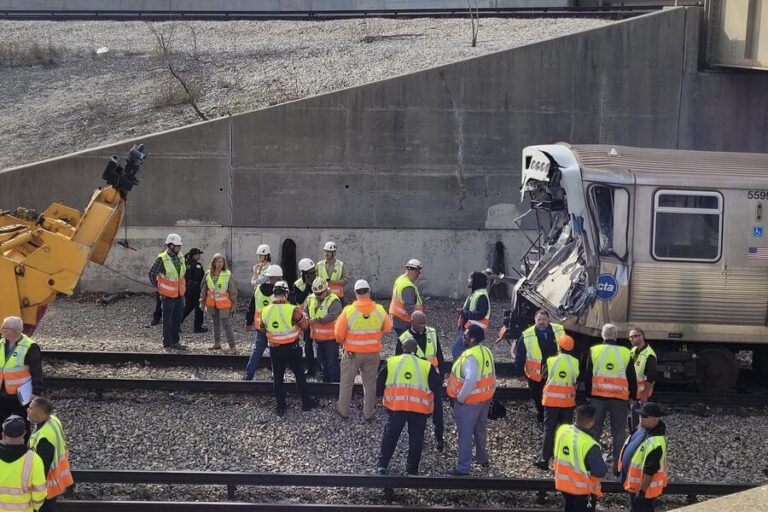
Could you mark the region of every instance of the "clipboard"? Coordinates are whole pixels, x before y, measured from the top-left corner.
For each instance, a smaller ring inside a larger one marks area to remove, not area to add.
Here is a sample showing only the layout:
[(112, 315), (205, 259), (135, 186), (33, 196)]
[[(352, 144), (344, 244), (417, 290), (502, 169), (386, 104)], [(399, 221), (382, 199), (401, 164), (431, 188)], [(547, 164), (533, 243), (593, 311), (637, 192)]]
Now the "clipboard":
[(29, 380), (17, 388), (17, 397), (21, 405), (25, 406), (29, 404), (32, 398), (33, 392), (32, 382), (33, 381)]

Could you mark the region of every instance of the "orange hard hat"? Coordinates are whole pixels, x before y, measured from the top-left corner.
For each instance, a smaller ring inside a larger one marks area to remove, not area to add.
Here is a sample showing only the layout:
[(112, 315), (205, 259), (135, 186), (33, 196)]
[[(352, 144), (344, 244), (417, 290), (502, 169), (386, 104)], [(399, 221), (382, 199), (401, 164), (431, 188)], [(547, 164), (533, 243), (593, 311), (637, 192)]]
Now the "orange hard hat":
[(557, 342), (560, 349), (565, 351), (569, 351), (573, 350), (575, 344), (574, 339), (568, 335), (564, 335), (557, 339)]

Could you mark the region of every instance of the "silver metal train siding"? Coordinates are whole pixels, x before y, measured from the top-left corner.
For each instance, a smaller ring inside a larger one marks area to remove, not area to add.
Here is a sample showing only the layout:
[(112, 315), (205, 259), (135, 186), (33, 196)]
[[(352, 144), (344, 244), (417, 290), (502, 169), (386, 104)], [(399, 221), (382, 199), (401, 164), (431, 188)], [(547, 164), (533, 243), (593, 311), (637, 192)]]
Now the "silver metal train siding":
[(732, 388), (738, 377), (736, 350), (753, 350), (753, 369), (768, 374), (768, 171), (768, 155), (668, 150), (598, 145), (573, 145), (563, 144), (532, 146), (523, 149), (522, 199), (528, 198), (539, 223), (539, 237), (524, 258), (523, 277), (516, 285), (512, 310), (518, 314), (543, 306), (570, 331), (595, 339), (606, 321), (617, 324), (624, 339), (631, 327), (641, 327), (657, 352), (665, 381), (696, 382), (708, 392)]

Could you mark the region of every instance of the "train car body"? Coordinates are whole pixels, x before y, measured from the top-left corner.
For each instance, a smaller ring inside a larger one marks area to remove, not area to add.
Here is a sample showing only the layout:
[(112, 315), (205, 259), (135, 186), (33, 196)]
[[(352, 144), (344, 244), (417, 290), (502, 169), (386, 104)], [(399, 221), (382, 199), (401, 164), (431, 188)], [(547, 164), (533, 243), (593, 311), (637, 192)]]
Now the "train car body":
[(738, 374), (735, 351), (753, 349), (753, 367), (764, 372), (768, 363), (768, 216), (768, 155), (651, 149), (598, 145), (561, 144), (526, 147), (523, 152), (522, 189), (538, 219), (539, 236), (524, 259), (523, 278), (516, 283), (512, 309), (520, 315), (525, 308), (545, 308), (570, 331), (598, 339), (603, 323), (615, 323), (624, 339), (631, 327), (641, 327), (658, 354), (663, 377), (671, 381), (698, 381), (703, 388), (713, 391), (732, 387)]

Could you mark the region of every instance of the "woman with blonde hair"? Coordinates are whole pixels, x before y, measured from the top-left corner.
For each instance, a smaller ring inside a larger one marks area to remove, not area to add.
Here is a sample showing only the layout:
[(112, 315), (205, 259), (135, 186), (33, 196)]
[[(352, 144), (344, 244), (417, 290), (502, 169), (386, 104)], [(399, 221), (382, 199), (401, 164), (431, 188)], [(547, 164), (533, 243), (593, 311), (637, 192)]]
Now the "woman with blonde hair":
[(224, 255), (216, 252), (212, 258), (203, 280), (200, 299), (201, 305), (211, 317), (214, 331), (214, 345), (208, 350), (216, 350), (221, 349), (221, 328), (223, 327), (226, 336), (228, 347), (222, 351), (227, 354), (232, 354), (236, 353), (234, 334), (231, 323), (231, 317), (234, 312), (238, 292), (236, 281), (233, 279)]

